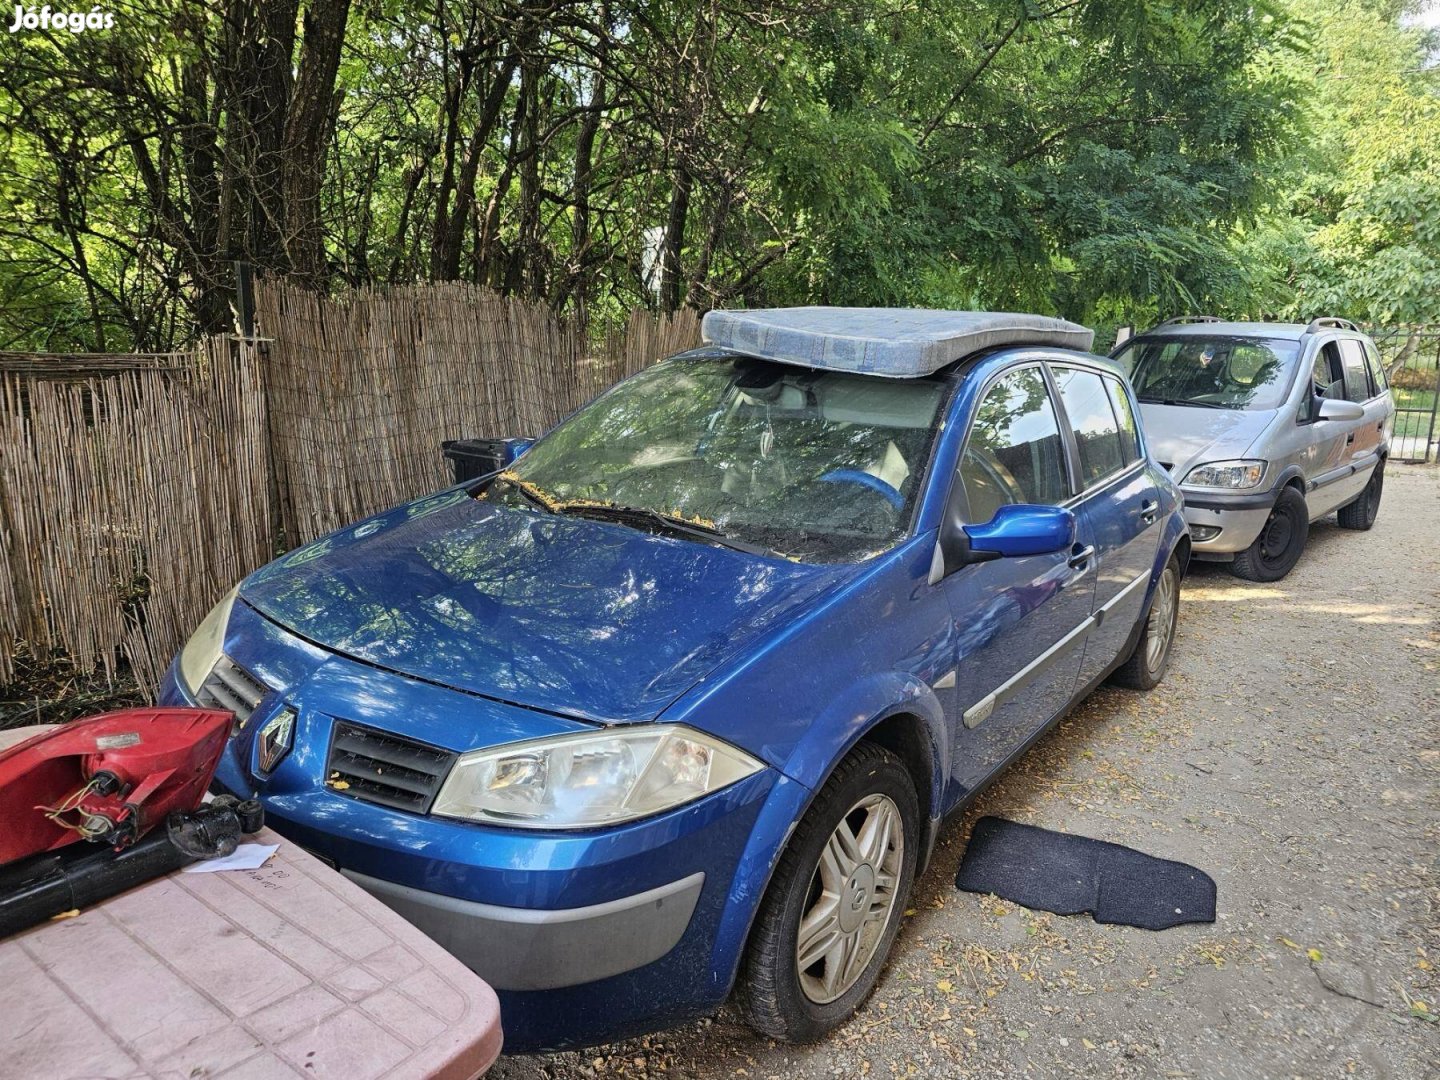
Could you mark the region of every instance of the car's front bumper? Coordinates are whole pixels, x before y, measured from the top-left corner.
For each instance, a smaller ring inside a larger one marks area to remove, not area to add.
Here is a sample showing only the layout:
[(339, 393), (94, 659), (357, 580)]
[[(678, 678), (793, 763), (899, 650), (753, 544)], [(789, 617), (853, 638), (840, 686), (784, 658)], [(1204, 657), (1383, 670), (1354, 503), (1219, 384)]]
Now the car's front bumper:
[[(419, 926), (488, 981), (500, 995), (508, 1052), (583, 1046), (658, 1029), (715, 1010), (728, 996), (748, 928), (788, 829), (809, 800), (809, 790), (769, 768), (685, 807), (628, 825), (584, 832), (503, 829), (400, 812), (325, 787), (328, 719), (305, 707), (303, 691), (285, 697), (300, 709), (294, 750), (267, 783), (252, 774), (247, 737), (235, 738), (216, 775), (220, 787), (260, 798), (274, 829), (327, 861)], [(189, 703), (172, 670), (160, 697), (169, 704)], [(279, 703), (266, 701), (245, 728), (252, 732)]]
[(473, 902), (345, 870), (341, 872), (401, 914), (499, 990), (546, 990), (592, 982), (634, 970), (661, 959), (679, 944), (691, 922), (705, 882), (704, 871), (640, 893), (592, 905), (551, 910), (519, 908)]
[(1265, 526), (1275, 499), (1274, 492), (1228, 495), (1196, 494), (1186, 491), (1184, 495), (1184, 516), (1191, 529), (1193, 557), (1201, 560), (1228, 561), (1234, 554), (1250, 547)]

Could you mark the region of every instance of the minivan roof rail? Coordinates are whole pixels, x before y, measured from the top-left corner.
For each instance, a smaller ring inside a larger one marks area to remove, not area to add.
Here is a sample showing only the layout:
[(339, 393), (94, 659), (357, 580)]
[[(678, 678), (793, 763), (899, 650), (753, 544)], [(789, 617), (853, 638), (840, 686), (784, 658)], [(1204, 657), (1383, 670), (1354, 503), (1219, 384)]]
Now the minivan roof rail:
[(1212, 315), (1184, 315), (1168, 318), (1157, 324), (1157, 326), (1178, 325), (1197, 323), (1218, 323), (1224, 321), (1220, 318)]
[(1316, 333), (1323, 329), (1336, 329), (1359, 332), (1358, 326), (1352, 321), (1336, 317), (1317, 317), (1309, 323), (1306, 329), (1306, 333)]

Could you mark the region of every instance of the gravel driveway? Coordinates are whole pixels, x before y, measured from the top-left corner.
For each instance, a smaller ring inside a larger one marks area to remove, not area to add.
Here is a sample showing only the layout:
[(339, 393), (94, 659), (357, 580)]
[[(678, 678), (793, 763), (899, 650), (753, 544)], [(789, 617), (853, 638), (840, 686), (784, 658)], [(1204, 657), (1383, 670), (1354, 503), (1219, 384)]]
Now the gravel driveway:
[[(1312, 527), (1309, 549), (1288, 579), (1272, 586), (1249, 584), (1202, 563), (1186, 581), (1176, 653), (1166, 683), (1149, 695), (1105, 688), (1093, 696), (944, 832), (879, 989), (854, 1019), (824, 1044), (796, 1048), (755, 1037), (726, 1014), (653, 1037), (579, 1053), (502, 1060), (491, 1075), (506, 1080), (600, 1076), (801, 1078), (927, 1076), (1283, 1078), (1440, 1076), (1440, 630), (1440, 469), (1391, 466), (1380, 520), (1371, 534), (1343, 533), (1331, 519)], [(1096, 924), (1087, 916), (1063, 918), (956, 891), (952, 880), (972, 823), (986, 813), (1096, 837), (1198, 865), (1219, 883), (1219, 921), (1156, 933)]]

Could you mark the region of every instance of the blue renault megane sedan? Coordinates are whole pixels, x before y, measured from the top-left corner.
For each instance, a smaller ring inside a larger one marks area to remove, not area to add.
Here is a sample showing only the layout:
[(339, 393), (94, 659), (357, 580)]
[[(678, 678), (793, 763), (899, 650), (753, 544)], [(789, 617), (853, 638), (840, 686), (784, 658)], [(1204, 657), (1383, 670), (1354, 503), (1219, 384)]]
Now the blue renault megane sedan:
[(811, 308), (708, 315), (705, 347), (664, 360), (613, 388), (546, 434), (502, 471), (385, 512), (291, 552), (245, 580), (208, 615), (170, 669), (163, 701), (226, 706), (237, 716), (217, 782), (264, 803), (269, 822), (415, 922), (498, 989), (509, 1050), (581, 1046), (666, 1026), (734, 1000), (757, 1030), (785, 1040), (814, 1040), (842, 1022), (875, 986), (939, 827), (1103, 679), (1147, 690), (1165, 674), (1190, 545), (1176, 487), (1149, 455), (1130, 388), (1109, 362), (1088, 354), (1091, 332), (1068, 322), (1028, 315)]

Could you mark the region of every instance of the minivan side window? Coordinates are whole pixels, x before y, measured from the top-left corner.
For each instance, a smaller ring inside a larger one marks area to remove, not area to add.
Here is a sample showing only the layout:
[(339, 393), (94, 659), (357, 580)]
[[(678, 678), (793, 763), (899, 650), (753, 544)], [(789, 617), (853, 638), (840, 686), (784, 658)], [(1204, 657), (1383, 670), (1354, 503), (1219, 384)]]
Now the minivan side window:
[(1082, 489), (1087, 489), (1106, 477), (1122, 469), (1126, 463), (1119, 425), (1101, 376), (1095, 373), (1074, 368), (1054, 367), (1053, 371), (1060, 390), (1061, 400), (1075, 434), (1080, 457)]
[(1352, 402), (1361, 403), (1368, 401), (1371, 395), (1365, 356), (1362, 344), (1359, 340), (1346, 338), (1340, 341), (1340, 351), (1343, 363), (1347, 398)]
[(1139, 460), (1140, 454), (1138, 426), (1134, 416), (1129, 396), (1117, 378), (1105, 377), (1105, 382), (1119, 425), (1123, 458), (1127, 465)]
[(1367, 340), (1363, 343), (1366, 356), (1367, 369), (1370, 377), (1371, 391), (1372, 396), (1380, 396), (1389, 390), (1383, 365), (1377, 348), (1372, 342)]
[(1027, 367), (1005, 373), (984, 393), (967, 439), (959, 470), (968, 505), (968, 519), (973, 523), (988, 522), (1000, 506), (1019, 503), (1057, 505), (1068, 497), (1063, 445), (1054, 406), (1040, 368)]
[(1316, 419), (1318, 412), (1318, 402), (1322, 399), (1344, 398), (1344, 386), (1335, 342), (1329, 342), (1317, 351), (1314, 357), (1311, 378), (1311, 392), (1303, 398), (1297, 419), (1300, 423), (1307, 423)]

